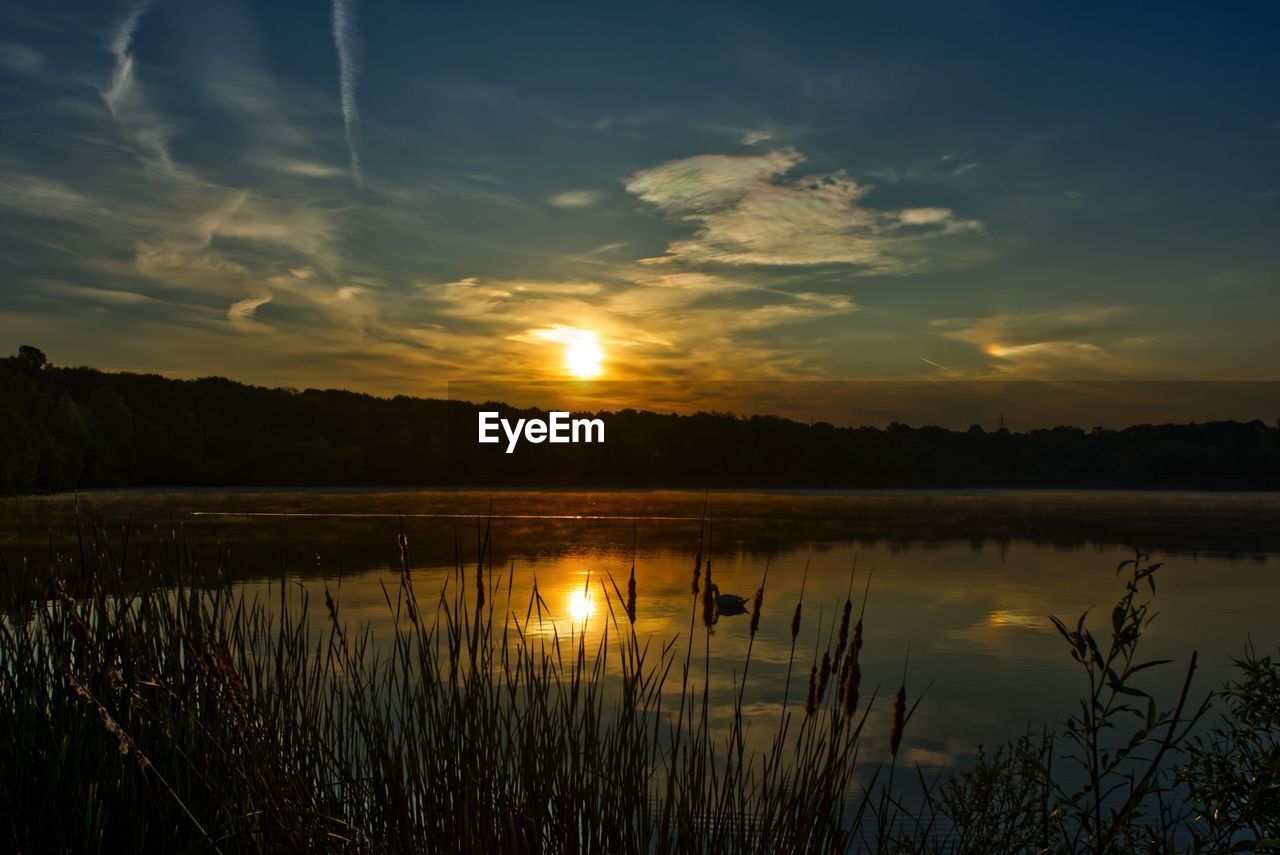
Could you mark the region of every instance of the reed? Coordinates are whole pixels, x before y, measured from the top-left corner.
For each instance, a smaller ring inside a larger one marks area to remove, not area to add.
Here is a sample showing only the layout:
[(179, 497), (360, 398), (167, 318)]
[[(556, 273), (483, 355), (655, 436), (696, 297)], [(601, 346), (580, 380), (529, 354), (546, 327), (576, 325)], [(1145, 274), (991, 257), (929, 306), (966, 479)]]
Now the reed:
[[(708, 713), (713, 632), (697, 620), (710, 584), (711, 542), (698, 549), (689, 638), (652, 643), (636, 635), (636, 566), (624, 588), (589, 576), (607, 605), (592, 633), (558, 634), (534, 578), (527, 601), (513, 602), (515, 568), (495, 569), (487, 526), (469, 557), (460, 549), (438, 589), (422, 592), (403, 530), (398, 534), (399, 578), (382, 588), (393, 627), (385, 639), (347, 621), (340, 587), (327, 584), (314, 626), (305, 588), (283, 583), (254, 596), (226, 581), (197, 584), (196, 562), (181, 533), (114, 549), (93, 531), (70, 557), (52, 556), (41, 583), (17, 581), (0, 558), (5, 586), (25, 593), (0, 610), (0, 851), (698, 852), (1117, 852), (1265, 848), (1274, 832), (1274, 747), (1280, 735), (1280, 665), (1253, 656), (1218, 735), (1193, 751), (1186, 734), (1206, 708), (1186, 705), (1194, 657), (1182, 693), (1169, 709), (1132, 705), (1133, 677), (1147, 667), (1135, 650), (1151, 614), (1137, 595), (1156, 571), (1140, 553), (1131, 563), (1124, 596), (1112, 613), (1111, 640), (1056, 621), (1092, 692), (1061, 731), (981, 753), (975, 768), (931, 783), (915, 769), (923, 801), (912, 809), (894, 784), (924, 691), (907, 692), (906, 666), (891, 708), (889, 742), (862, 739), (877, 699), (859, 700), (866, 596), (837, 664), (831, 660), (832, 626), (849, 627), (852, 608), (810, 630), (815, 645), (803, 717), (785, 705), (800, 626), (796, 607), (781, 711), (773, 718), (747, 714), (747, 676), (764, 613), (767, 570), (752, 603), (748, 648), (728, 725)], [(1087, 779), (1055, 777), (1053, 759), (1063, 747)], [(748, 745), (748, 725), (765, 729), (760, 750)]]
[[(0, 797), (0, 848), (15, 851), (488, 851), (851, 851), (873, 817), (853, 787), (863, 721), (819, 707), (813, 670), (808, 715), (796, 730), (784, 710), (764, 751), (747, 745), (747, 671), (764, 614), (767, 570), (751, 602), (749, 652), (735, 683), (733, 719), (726, 725), (708, 714), (709, 663), (715, 619), (709, 543), (694, 561), (698, 591), (690, 618), (701, 643), (652, 645), (636, 635), (637, 568), (622, 589), (599, 576), (586, 582), (608, 604), (593, 632), (562, 636), (550, 621), (535, 578), (527, 602), (512, 602), (514, 566), (503, 580), (492, 564), (491, 536), (486, 525), (470, 558), (460, 550), (438, 590), (423, 593), (404, 530), (397, 532), (398, 580), (383, 586), (391, 627), (386, 638), (347, 621), (341, 587), (326, 580), (315, 626), (305, 588), (281, 583), (256, 596), (229, 584), (198, 585), (195, 561), (180, 539), (118, 557), (99, 540), (69, 559), (56, 557), (48, 572), (48, 593), (0, 616), (0, 707), (8, 734), (0, 755), (8, 785)], [(711, 601), (710, 626), (695, 620)]]

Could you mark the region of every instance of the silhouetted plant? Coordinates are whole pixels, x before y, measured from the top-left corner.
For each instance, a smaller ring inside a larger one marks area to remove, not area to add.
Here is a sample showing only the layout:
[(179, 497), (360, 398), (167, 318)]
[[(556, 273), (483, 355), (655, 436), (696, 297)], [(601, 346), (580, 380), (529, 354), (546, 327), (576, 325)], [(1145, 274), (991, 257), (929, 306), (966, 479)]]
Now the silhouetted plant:
[(1238, 851), (1274, 851), (1280, 848), (1280, 663), (1267, 656), (1260, 656), (1250, 643), (1243, 657), (1234, 661), (1240, 676), (1218, 694), (1228, 705), (1210, 734), (1196, 739), (1187, 764), (1180, 776), (1189, 788), (1189, 801), (1196, 810), (1195, 821), (1198, 833), (1212, 849)]

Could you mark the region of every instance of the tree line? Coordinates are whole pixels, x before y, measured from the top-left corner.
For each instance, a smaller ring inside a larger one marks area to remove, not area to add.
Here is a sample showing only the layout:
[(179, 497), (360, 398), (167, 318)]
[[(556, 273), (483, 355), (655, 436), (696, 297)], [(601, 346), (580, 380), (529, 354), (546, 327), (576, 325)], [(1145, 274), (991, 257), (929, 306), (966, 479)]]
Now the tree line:
[(0, 492), (29, 492), (117, 486), (297, 486), (398, 485), (572, 487), (762, 487), (766, 488), (1025, 487), (1280, 489), (1280, 430), (1260, 421), (1138, 425), (1119, 430), (1065, 426), (1019, 432), (975, 426), (961, 432), (933, 426), (842, 427), (767, 416), (742, 417), (729, 413), (666, 414), (629, 409), (606, 414), (607, 434), (604, 444), (522, 447), (520, 453), (504, 455), (503, 446), (476, 444), (477, 411), (497, 410), (510, 419), (538, 416), (540, 412), (493, 404), (401, 397), (385, 398), (339, 390), (262, 388), (215, 377), (194, 380), (53, 366), (37, 347), (23, 346), (16, 356), (0, 359)]

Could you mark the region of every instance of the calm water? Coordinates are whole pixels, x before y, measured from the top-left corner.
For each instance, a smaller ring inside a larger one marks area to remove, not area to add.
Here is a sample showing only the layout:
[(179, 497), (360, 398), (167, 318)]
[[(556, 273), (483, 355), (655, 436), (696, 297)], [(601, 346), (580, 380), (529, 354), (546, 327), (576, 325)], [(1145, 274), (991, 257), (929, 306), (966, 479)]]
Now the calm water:
[[(127, 519), (146, 536), (164, 538), (178, 529), (210, 568), (220, 545), (239, 584), (258, 591), (287, 580), (312, 590), (312, 608), (322, 609), (321, 580), (334, 590), (345, 620), (388, 626), (381, 582), (394, 579), (398, 518), (406, 526), (419, 593), (432, 591), (452, 571), (455, 539), (468, 559), (475, 557), (477, 526), (491, 514), (496, 568), (514, 572), (513, 610), (522, 616), (534, 574), (559, 632), (599, 633), (608, 615), (599, 581), (611, 572), (623, 588), (634, 548), (639, 595), (637, 631), (656, 645), (690, 630), (692, 565), (704, 499), (712, 518), (709, 551), (720, 589), (750, 597), (768, 568), (765, 608), (745, 694), (752, 716), (777, 712), (786, 685), (790, 621), (807, 564), (810, 569), (792, 698), (800, 693), (817, 644), (825, 647), (856, 561), (855, 608), (868, 573), (873, 573), (866, 623), (864, 697), (878, 684), (882, 699), (868, 725), (876, 754), (887, 739), (889, 703), (910, 645), (909, 691), (929, 689), (904, 742), (903, 757), (931, 768), (966, 763), (979, 743), (992, 744), (1060, 719), (1083, 687), (1047, 615), (1070, 618), (1095, 607), (1100, 628), (1122, 590), (1115, 568), (1139, 544), (1166, 567), (1158, 573), (1157, 618), (1145, 653), (1181, 663), (1152, 673), (1147, 685), (1171, 702), (1192, 649), (1201, 653), (1197, 687), (1203, 692), (1222, 684), (1250, 635), (1260, 650), (1280, 645), (1280, 494), (1016, 492), (695, 494), (668, 492), (124, 492), (82, 494), (80, 498), (116, 536)], [(30, 555), (33, 568), (74, 544), (75, 500), (61, 496), (0, 500), (0, 549), (12, 569)], [(730, 686), (745, 656), (748, 618), (723, 617), (711, 639), (712, 696), (721, 715), (731, 714)]]

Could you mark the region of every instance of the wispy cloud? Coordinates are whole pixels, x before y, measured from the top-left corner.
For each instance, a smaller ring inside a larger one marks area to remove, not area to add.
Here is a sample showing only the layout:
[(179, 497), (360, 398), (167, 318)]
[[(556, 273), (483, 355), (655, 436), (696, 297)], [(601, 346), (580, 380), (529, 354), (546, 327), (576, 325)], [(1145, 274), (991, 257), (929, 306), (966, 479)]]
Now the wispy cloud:
[(358, 186), (364, 185), (361, 158), (361, 130), (357, 99), (357, 90), (362, 61), (362, 45), (356, 19), (356, 0), (332, 0), (332, 29), (339, 62), (341, 105), (353, 179)]
[[(557, 373), (563, 341), (545, 332), (563, 327), (590, 331), (609, 360), (611, 379), (697, 378), (709, 382), (743, 377), (789, 379), (818, 376), (813, 362), (768, 343), (768, 332), (788, 326), (827, 319), (858, 310), (850, 296), (809, 292), (791, 293), (757, 287), (733, 278), (693, 272), (672, 272), (620, 267), (609, 280), (492, 280), (474, 276), (452, 282), (420, 285), (421, 305), (403, 304), (397, 309), (401, 327), (409, 326), (416, 340), (457, 361), (454, 369), (466, 377), (482, 365), (486, 375), (516, 379), (544, 379)], [(436, 323), (413, 328), (413, 317), (432, 318)]]
[(932, 246), (937, 239), (982, 231), (981, 223), (940, 207), (878, 210), (863, 201), (870, 189), (841, 172), (786, 178), (805, 158), (792, 148), (749, 156), (705, 155), (673, 161), (634, 174), (626, 183), (627, 190), (672, 217), (696, 226), (694, 237), (671, 243), (665, 256), (650, 261), (768, 265), (849, 264), (867, 273), (905, 273), (942, 262), (942, 253)]
[(137, 73), (134, 40), (140, 25), (151, 5), (149, 0), (143, 0), (134, 4), (115, 28), (107, 42), (107, 46), (114, 59), (114, 66), (106, 87), (100, 91), (103, 103), (122, 130), (128, 134), (144, 159), (155, 163), (170, 173), (174, 169), (169, 147), (171, 129), (150, 107)]
[(932, 322), (933, 329), (942, 337), (969, 344), (978, 349), (988, 368), (981, 373), (1042, 378), (1067, 376), (1086, 377), (1117, 373), (1129, 375), (1140, 374), (1144, 368), (1139, 357), (1143, 349), (1152, 343), (1151, 337), (1135, 334), (1128, 308), (1119, 306), (1071, 306), (1029, 313), (999, 313), (984, 317), (939, 319)]
[(81, 192), (61, 182), (20, 172), (0, 172), (6, 192), (0, 195), (0, 207), (8, 207), (28, 215), (40, 217), (73, 218), (82, 215), (95, 207), (92, 201)]
[(269, 157), (260, 159), (262, 165), (279, 171), (288, 174), (311, 178), (335, 178), (347, 174), (343, 169), (324, 162), (302, 158), (290, 157)]
[(10, 71), (33, 76), (44, 68), (45, 62), (44, 56), (39, 51), (22, 44), (10, 42), (0, 43), (0, 66)]
[(579, 209), (592, 207), (604, 199), (604, 195), (598, 191), (578, 189), (580, 190), (568, 190), (554, 195), (547, 200), (548, 204), (565, 209)]
[(161, 302), (150, 296), (133, 291), (83, 286), (64, 283), (50, 283), (43, 288), (46, 293), (69, 298), (73, 300), (126, 306), (130, 305), (157, 304)]
[(259, 331), (265, 329), (265, 325), (256, 320), (255, 316), (258, 309), (272, 300), (271, 294), (265, 296), (249, 298), (235, 302), (228, 308), (227, 317), (233, 326), (242, 331)]

